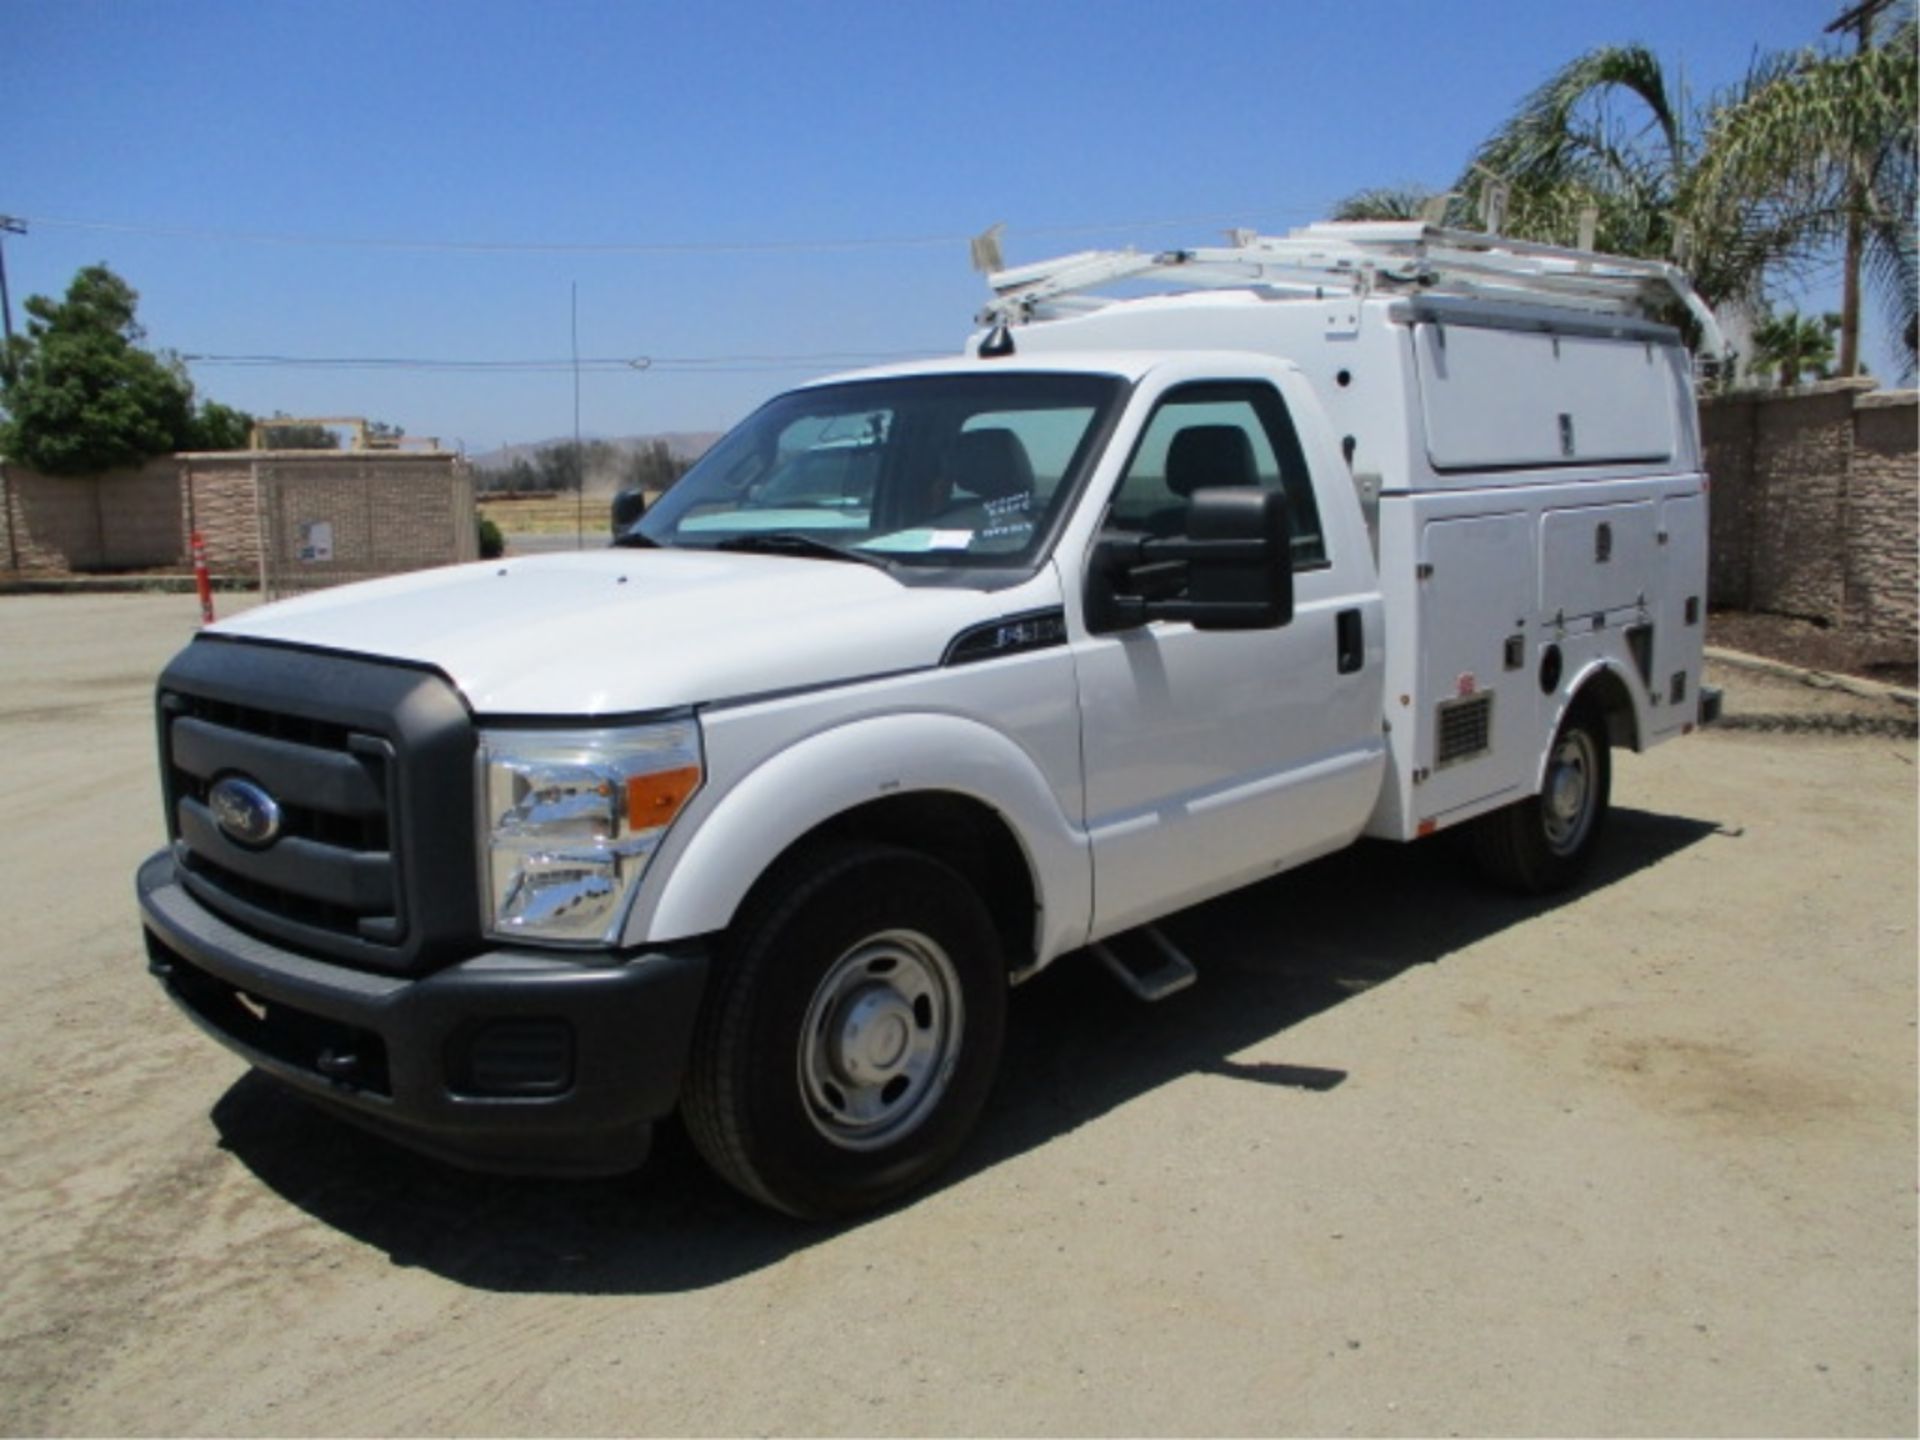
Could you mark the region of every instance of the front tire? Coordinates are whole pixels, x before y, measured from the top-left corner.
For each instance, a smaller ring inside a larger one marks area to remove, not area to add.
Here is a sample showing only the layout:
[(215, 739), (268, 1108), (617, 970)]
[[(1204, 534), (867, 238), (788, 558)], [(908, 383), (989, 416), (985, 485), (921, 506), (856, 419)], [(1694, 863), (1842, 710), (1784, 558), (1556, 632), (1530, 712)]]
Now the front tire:
[(704, 1158), (728, 1181), (755, 1199), (802, 1218), (832, 1218), (876, 1207), (919, 1185), (949, 1161), (972, 1129), (994, 1080), (1003, 1039), (1007, 984), (999, 938), (983, 904), (957, 872), (930, 857), (892, 846), (853, 844), (822, 847), (783, 867), (749, 904), (727, 936), (695, 1039), (683, 1100), (687, 1129)]
[(1476, 859), (1483, 873), (1494, 882), (1530, 895), (1548, 893), (1572, 885), (1590, 865), (1609, 813), (1611, 766), (1605, 720), (1589, 707), (1577, 706), (1562, 723), (1550, 751), (1541, 792), (1480, 818), (1472, 830)]

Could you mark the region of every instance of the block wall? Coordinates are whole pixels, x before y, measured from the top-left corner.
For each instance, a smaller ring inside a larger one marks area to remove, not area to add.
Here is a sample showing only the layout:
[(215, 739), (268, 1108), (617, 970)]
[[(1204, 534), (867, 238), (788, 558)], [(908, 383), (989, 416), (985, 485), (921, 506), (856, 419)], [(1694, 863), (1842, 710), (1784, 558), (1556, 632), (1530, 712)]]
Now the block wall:
[(11, 464), (0, 464), (0, 568), (23, 573), (82, 573), (123, 570), (175, 570), (190, 565), (189, 535), (199, 532), (216, 576), (261, 577), (264, 542), (268, 588), (281, 593), (477, 558), (472, 475), (461, 457), (439, 453), (238, 452), (165, 457), (134, 469), (87, 477), (47, 477)]
[(23, 572), (86, 572), (171, 568), (184, 562), (184, 541), (179, 522), (179, 468), (169, 456), (141, 466), (87, 477), (45, 476), (9, 463), (0, 466), (0, 565)]
[(1701, 408), (1705, 462), (1711, 481), (1710, 596), (1715, 604), (1819, 619), (1875, 639), (1908, 645), (1916, 644), (1916, 549), (1920, 542), (1920, 468), (1915, 391), (1873, 392), (1870, 381), (1842, 381), (1779, 392), (1740, 392), (1707, 400)]

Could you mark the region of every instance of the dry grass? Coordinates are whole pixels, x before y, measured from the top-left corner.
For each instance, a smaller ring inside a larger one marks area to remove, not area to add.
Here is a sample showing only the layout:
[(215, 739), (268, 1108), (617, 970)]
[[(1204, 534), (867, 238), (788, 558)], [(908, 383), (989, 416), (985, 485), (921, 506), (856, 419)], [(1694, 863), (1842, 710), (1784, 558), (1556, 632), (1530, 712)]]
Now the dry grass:
[(485, 497), (477, 503), (479, 515), (494, 522), (504, 534), (571, 534), (582, 528), (589, 534), (603, 535), (609, 530), (611, 496), (588, 494), (579, 503), (574, 496), (506, 497)]

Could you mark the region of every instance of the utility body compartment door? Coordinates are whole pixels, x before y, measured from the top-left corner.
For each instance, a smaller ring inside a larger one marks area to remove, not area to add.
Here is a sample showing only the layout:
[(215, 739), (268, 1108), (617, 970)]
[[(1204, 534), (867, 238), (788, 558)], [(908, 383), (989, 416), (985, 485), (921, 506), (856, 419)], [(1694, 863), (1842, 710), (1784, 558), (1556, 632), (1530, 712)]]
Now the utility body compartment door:
[(1642, 605), (1658, 591), (1662, 573), (1656, 503), (1650, 501), (1550, 510), (1543, 515), (1541, 528), (1540, 611), (1547, 620), (1562, 616), (1568, 625)]
[(1665, 462), (1673, 458), (1680, 443), (1673, 371), (1664, 348), (1647, 340), (1552, 334), (1427, 321), (1413, 327), (1428, 460), (1438, 472), (1490, 472), (1608, 464)]
[(1531, 740), (1537, 728), (1538, 690), (1533, 678), (1533, 515), (1518, 512), (1427, 521), (1421, 536), (1422, 575), (1419, 581), (1420, 685), (1416, 766), (1423, 772), (1415, 802), (1421, 818), (1444, 818), (1448, 812), (1504, 792), (1524, 793), (1532, 778)]
[(1657, 703), (1654, 727), (1660, 733), (1676, 732), (1696, 717), (1704, 660), (1708, 562), (1707, 500), (1704, 493), (1663, 498), (1659, 508), (1661, 572), (1655, 618), (1651, 690)]

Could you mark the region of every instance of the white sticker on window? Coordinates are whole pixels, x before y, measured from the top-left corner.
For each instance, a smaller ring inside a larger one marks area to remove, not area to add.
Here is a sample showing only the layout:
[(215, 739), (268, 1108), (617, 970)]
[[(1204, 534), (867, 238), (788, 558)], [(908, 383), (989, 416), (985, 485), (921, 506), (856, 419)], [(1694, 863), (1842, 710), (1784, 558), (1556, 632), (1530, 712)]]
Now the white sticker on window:
[(938, 550), (963, 550), (968, 548), (974, 537), (972, 530), (938, 530), (924, 527), (897, 532), (862, 543), (858, 548), (874, 551), (905, 553), (920, 553)]

